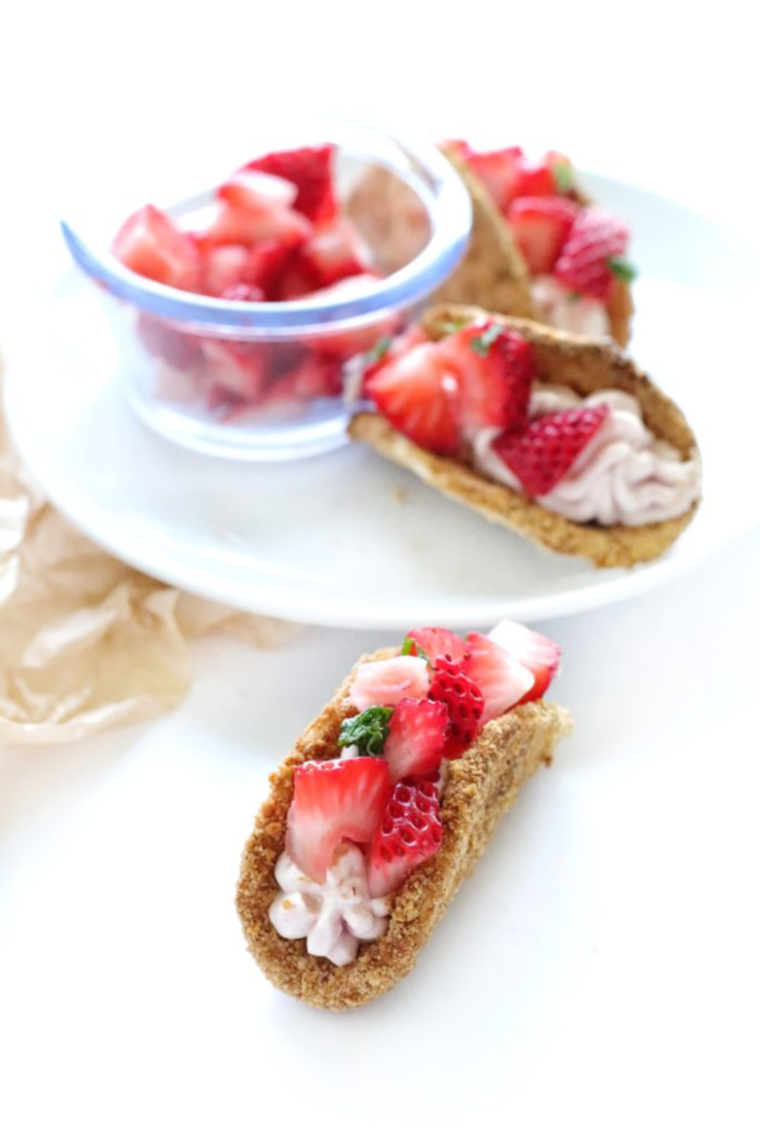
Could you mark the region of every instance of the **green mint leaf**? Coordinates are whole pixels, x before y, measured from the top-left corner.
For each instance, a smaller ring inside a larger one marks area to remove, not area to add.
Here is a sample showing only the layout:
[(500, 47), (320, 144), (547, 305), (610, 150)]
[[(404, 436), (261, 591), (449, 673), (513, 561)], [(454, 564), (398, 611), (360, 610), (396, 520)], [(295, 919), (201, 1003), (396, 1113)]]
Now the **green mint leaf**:
[(501, 333), (501, 329), (498, 324), (494, 323), (488, 326), (484, 331), (470, 341), (470, 347), (479, 355), (483, 357), (487, 357), (491, 347)]
[(378, 342), (366, 355), (366, 361), (367, 365), (372, 365), (378, 362), (387, 354), (391, 344), (391, 337), (386, 335), (381, 338)]
[(637, 272), (634, 266), (623, 257), (615, 256), (611, 256), (607, 258), (607, 263), (613, 274), (623, 282), (628, 283), (635, 279)]
[(571, 193), (575, 189), (574, 176), (574, 172), (570, 163), (558, 162), (552, 168), (552, 170), (558, 191), (562, 195), (566, 195)]
[(407, 635), (404, 639), (401, 649), (401, 655), (411, 655), (421, 657), (429, 666), (431, 665), (430, 658), (412, 638)]
[(338, 739), (338, 745), (342, 747), (357, 745), (360, 755), (377, 757), (382, 754), (389, 730), (388, 725), (394, 711), (392, 707), (380, 706), (372, 706), (355, 716), (343, 721)]

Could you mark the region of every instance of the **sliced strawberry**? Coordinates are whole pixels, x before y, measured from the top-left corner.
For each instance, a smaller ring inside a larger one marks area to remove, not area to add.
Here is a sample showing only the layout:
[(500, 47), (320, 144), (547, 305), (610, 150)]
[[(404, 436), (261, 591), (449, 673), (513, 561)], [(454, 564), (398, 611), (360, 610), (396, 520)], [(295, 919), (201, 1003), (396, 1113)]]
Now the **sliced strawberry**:
[(629, 231), (625, 224), (595, 207), (587, 207), (578, 213), (554, 268), (555, 276), (570, 289), (578, 293), (604, 301), (610, 298), (617, 276), (628, 281), (634, 276), (634, 270), (624, 257), (629, 241)]
[(437, 772), (441, 762), (449, 719), (447, 705), (427, 699), (419, 700), (404, 699), (397, 705), (389, 722), (389, 730), (383, 753), (389, 767), (391, 784), (410, 776), (430, 776)]
[(344, 279), (366, 274), (374, 275), (371, 263), (371, 254), (356, 228), (348, 217), (337, 217), (328, 225), (319, 227), (305, 242), (300, 251), (306, 271), (311, 275), (315, 289), (324, 289)]
[(180, 371), (191, 371), (201, 359), (200, 343), (198, 338), (145, 313), (140, 313), (136, 325), (137, 335), (150, 355), (159, 358)]
[(528, 495), (535, 497), (545, 495), (561, 481), (581, 453), (597, 433), (609, 413), (609, 407), (603, 404), (591, 407), (579, 407), (534, 419), (522, 433), (508, 432), (494, 439), (492, 446), (499, 457), (518, 477)]
[(396, 785), (383, 813), (382, 822), (372, 840), (368, 862), (368, 883), (370, 895), (374, 898), (382, 897), (398, 889), (414, 868), (431, 858), (440, 849), (442, 842), (442, 830), (438, 790), (434, 783), (410, 779)]
[(451, 362), (454, 371), (460, 375), (460, 393), (459, 428), (475, 430), (482, 427), (518, 427), (526, 421), (532, 379), (534, 375), (533, 347), (523, 337), (491, 320), (483, 320), (458, 331), (437, 343), (441, 353)]
[(478, 179), (483, 183), (498, 209), (505, 214), (517, 191), (524, 161), (523, 150), (518, 147), (510, 147), (492, 151), (478, 152), (472, 149), (467, 143), (456, 141), (449, 144), (469, 166)]
[(566, 156), (556, 151), (549, 151), (540, 162), (532, 165), (525, 164), (520, 172), (515, 197), (538, 197), (562, 195), (566, 194), (573, 189), (573, 172), (571, 163)]
[(382, 758), (360, 757), (351, 759), (320, 762), (308, 761), (297, 767), (294, 773), (294, 792), (287, 819), (286, 850), (298, 867), (314, 880), (323, 881), (336, 846), (344, 839), (357, 843), (369, 843), (380, 826), (391, 789), (387, 763)]
[(468, 653), (461, 666), (481, 691), (484, 703), (481, 724), (500, 716), (519, 702), (534, 685), (534, 676), (519, 660), (489, 638), (479, 633), (468, 633), (467, 638)]
[(476, 682), (465, 672), (464, 663), (455, 663), (446, 655), (435, 658), (433, 675), (428, 694), (430, 700), (443, 702), (447, 707), (449, 715), (449, 731), (444, 748), (444, 757), (449, 758), (459, 758), (474, 741), (481, 723), (484, 705), (483, 696)]
[(391, 425), (421, 447), (439, 454), (455, 454), (459, 445), (460, 385), (461, 378), (456, 366), (437, 344), (424, 343), (387, 362), (365, 382), (365, 390)]
[(112, 252), (127, 268), (144, 277), (175, 288), (195, 292), (201, 285), (201, 259), (197, 243), (190, 235), (179, 230), (167, 215), (152, 205), (146, 205), (130, 216), (117, 233), (112, 245)]
[(461, 661), (467, 651), (467, 646), (464, 640), (446, 628), (440, 627), (423, 627), (409, 631), (405, 639), (412, 643), (411, 649), (413, 654), (418, 647), (432, 663), (438, 657), (448, 655), (455, 663)]
[(508, 218), (516, 242), (527, 263), (532, 275), (551, 273), (571, 230), (579, 208), (567, 198), (556, 197), (532, 197), (518, 198), (510, 207)]
[(335, 148), (331, 143), (318, 146), (300, 148), (267, 154), (248, 163), (243, 169), (263, 171), (287, 180), (297, 186), (297, 194), (293, 207), (314, 223), (331, 222), (337, 213), (337, 201), (333, 185), (332, 162)]
[(360, 711), (375, 705), (394, 707), (406, 698), (420, 699), (427, 696), (430, 682), (427, 664), (422, 658), (407, 655), (359, 664), (349, 694), (349, 701)]
[(542, 697), (559, 667), (561, 652), (559, 646), (546, 636), (523, 625), (505, 618), (489, 633), (489, 638), (504, 649), (523, 664), (534, 676), (534, 685), (522, 698), (519, 703), (525, 703)]
[(247, 402), (257, 401), (261, 395), (265, 385), (268, 365), (266, 347), (239, 341), (227, 341), (209, 337), (202, 340), (206, 376), (211, 387), (218, 387), (241, 398)]
[(416, 346), (428, 342), (424, 332), (420, 324), (412, 324), (396, 336), (392, 336), (388, 334), (378, 336), (368, 350), (363, 375), (363, 383), (366, 389), (367, 381), (377, 372), (392, 360)]

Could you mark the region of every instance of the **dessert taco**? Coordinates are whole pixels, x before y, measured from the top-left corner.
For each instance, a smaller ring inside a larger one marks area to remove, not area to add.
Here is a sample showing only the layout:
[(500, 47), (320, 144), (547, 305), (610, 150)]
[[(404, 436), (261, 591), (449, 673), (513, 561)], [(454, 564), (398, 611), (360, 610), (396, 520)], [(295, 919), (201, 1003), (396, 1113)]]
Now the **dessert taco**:
[(628, 567), (657, 558), (674, 542), (695, 515), (701, 491), (701, 465), (695, 438), (682, 413), (612, 341), (573, 336), (524, 319), (494, 315), (472, 307), (440, 306), (429, 311), (422, 323), (391, 344), (365, 375), (364, 390), (375, 409), (355, 414), (349, 429), (352, 439), (368, 443), (385, 457), (405, 467), (449, 497), (555, 552), (584, 556), (600, 567)]
[(542, 698), (559, 664), (559, 650), (549, 639), (513, 622), (502, 622), (488, 637), (473, 632), (465, 639), (438, 627), (412, 631), (401, 646), (364, 657), (271, 778), (271, 793), (260, 810), (243, 855), (236, 901), (249, 949), (270, 981), (282, 990), (313, 1005), (336, 1011), (361, 1005), (390, 989), (412, 969), (419, 953), (488, 842), (502, 814), (513, 804), (521, 787), (542, 764), (550, 764), (557, 741), (571, 730), (569, 713)]

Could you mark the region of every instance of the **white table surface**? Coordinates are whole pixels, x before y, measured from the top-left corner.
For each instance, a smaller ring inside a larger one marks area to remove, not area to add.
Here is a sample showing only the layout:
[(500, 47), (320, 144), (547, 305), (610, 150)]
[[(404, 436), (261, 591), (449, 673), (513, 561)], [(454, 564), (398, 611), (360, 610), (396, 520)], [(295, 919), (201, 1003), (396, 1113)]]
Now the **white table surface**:
[[(187, 702), (172, 716), (68, 746), (0, 754), (0, 1135), (11, 1140), (114, 1137), (373, 1136), (414, 1128), (416, 1135), (608, 1136), (757, 1136), (760, 997), (756, 875), (760, 853), (758, 748), (754, 720), (760, 614), (760, 532), (755, 531), (676, 583), (622, 604), (543, 625), (564, 648), (564, 668), (554, 695), (574, 712), (576, 732), (525, 792), (408, 979), (374, 1006), (341, 1016), (318, 1013), (272, 990), (245, 951), (233, 900), (239, 855), (272, 768), (361, 651), (388, 642), (388, 635), (308, 629), (273, 653), (216, 640), (195, 649), (196, 681)], [(0, 221), (0, 334), (64, 261), (54, 241), (57, 201), (130, 146), (148, 165), (169, 144), (188, 148), (226, 131), (232, 138), (277, 98), (341, 109), (349, 89), (351, 114), (431, 133), (468, 133), (474, 120), (540, 146), (560, 145), (583, 165), (668, 193), (755, 235), (757, 89), (755, 48), (744, 6), (730, 2), (705, 14), (675, 6), (543, 5), (522, 13), (473, 2), (466, 26), (428, 7), (389, 2), (370, 19), (361, 5), (292, 5), (278, 13), (222, 0), (206, 11), (140, 2), (122, 10), (78, 2), (5, 14), (0, 102), (18, 109), (0, 127), (4, 163)]]

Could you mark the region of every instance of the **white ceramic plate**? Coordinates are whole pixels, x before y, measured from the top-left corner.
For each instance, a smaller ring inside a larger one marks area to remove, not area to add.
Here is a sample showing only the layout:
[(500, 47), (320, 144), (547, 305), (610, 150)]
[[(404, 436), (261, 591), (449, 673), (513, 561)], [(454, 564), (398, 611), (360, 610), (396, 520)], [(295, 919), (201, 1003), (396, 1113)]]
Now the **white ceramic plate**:
[(153, 435), (132, 414), (116, 377), (117, 362), (90, 285), (72, 273), (61, 281), (46, 309), (12, 352), (5, 395), (11, 428), (24, 459), (58, 507), (98, 543), (131, 564), (175, 585), (242, 608), (324, 625), (378, 629), (429, 623), (478, 627), (507, 615), (529, 620), (581, 611), (645, 591), (678, 575), (760, 521), (756, 471), (751, 466), (760, 414), (760, 392), (748, 366), (743, 332), (756, 318), (757, 255), (716, 225), (677, 204), (621, 183), (590, 177), (586, 180), (594, 197), (630, 222), (636, 235), (632, 255), (642, 274), (635, 286), (636, 314), (633, 354), (660, 386), (684, 408), (701, 444), (705, 468), (704, 502), (694, 523), (664, 559), (632, 571), (598, 571), (582, 561), (548, 553), (449, 501), (358, 445), (315, 459), (280, 465), (248, 465), (191, 454)]

